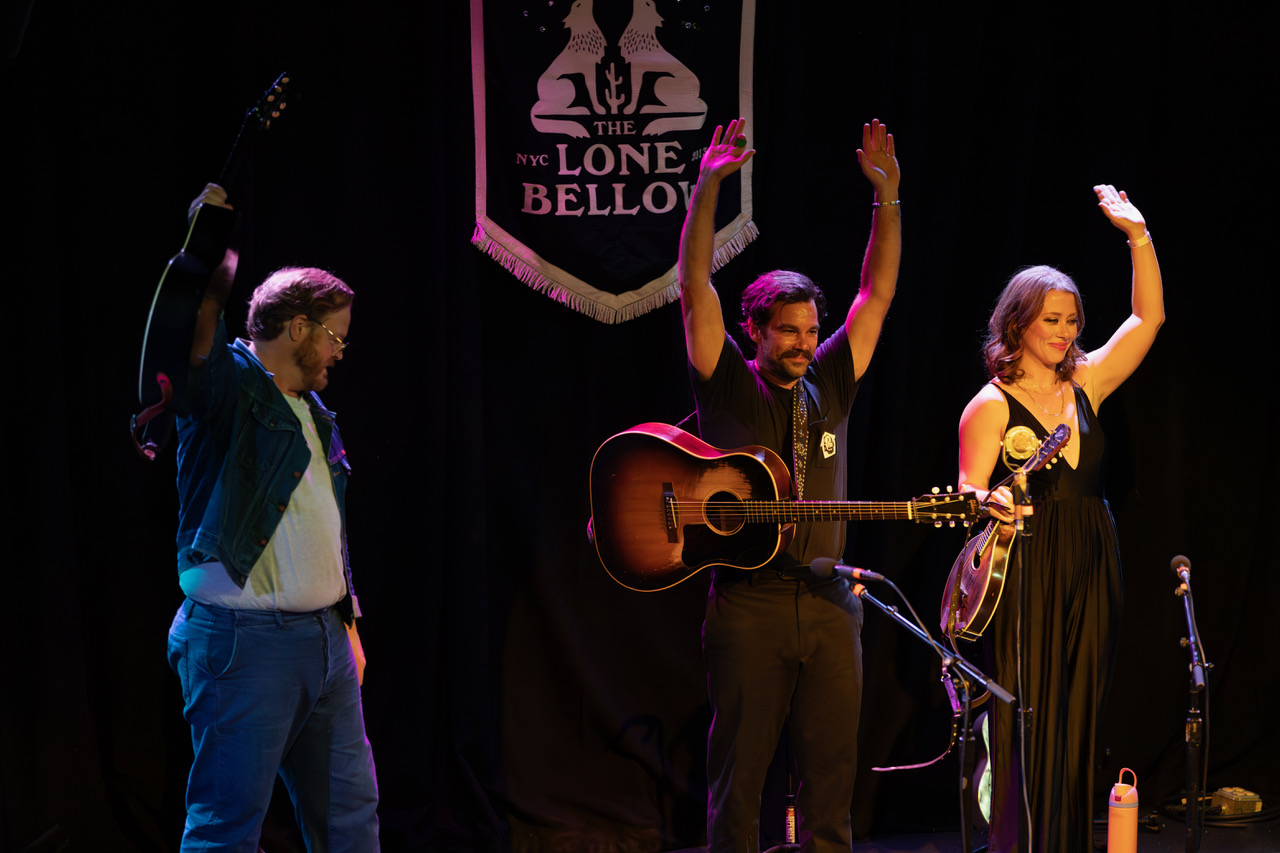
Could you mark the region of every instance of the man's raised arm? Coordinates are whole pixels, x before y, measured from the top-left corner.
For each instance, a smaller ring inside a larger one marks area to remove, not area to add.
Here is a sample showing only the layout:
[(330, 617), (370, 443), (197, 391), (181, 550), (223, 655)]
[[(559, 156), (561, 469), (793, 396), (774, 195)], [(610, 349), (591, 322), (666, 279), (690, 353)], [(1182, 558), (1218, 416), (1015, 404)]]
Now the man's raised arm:
[(862, 268), (859, 292), (850, 309), (845, 322), (846, 332), (851, 346), (856, 377), (860, 378), (867, 368), (879, 338), (882, 325), (895, 292), (901, 253), (901, 227), (898, 189), (900, 177), (893, 137), (878, 120), (874, 120), (863, 128), (863, 148), (857, 151), (859, 166), (874, 188), (875, 196), (871, 233)]
[(701, 379), (708, 379), (714, 371), (724, 342), (725, 327), (720, 301), (710, 279), (715, 235), (714, 215), (720, 182), (738, 169), (756, 153), (745, 146), (745, 118), (730, 122), (727, 131), (717, 126), (710, 144), (701, 161), (698, 181), (693, 193), (681, 236), (677, 269), (688, 359)]
[[(238, 254), (232, 249), (226, 248), (221, 263), (212, 271), (194, 327), (189, 361), (192, 366), (199, 366), (207, 359), (212, 349), (218, 323), (221, 318), (235, 276)], [(230, 209), (226, 191), (216, 184), (209, 183), (189, 207), (189, 221), (194, 222), (202, 207), (207, 205)]]

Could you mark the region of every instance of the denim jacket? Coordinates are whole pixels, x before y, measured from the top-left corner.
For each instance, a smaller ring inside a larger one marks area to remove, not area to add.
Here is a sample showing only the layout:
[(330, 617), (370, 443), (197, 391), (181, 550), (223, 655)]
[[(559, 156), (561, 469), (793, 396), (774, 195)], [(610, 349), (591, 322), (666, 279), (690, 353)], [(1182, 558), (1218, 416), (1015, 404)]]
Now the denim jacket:
[[(191, 390), (178, 415), (177, 482), (180, 502), (177, 541), (179, 571), (212, 558), (221, 561), (234, 582), (242, 586), (282, 518), (292, 494), (311, 460), (300, 424), (273, 379), (242, 338), (227, 346), (225, 325), (220, 321), (208, 362), (192, 370), (188, 386)], [(321, 440), (328, 447), (327, 458), (342, 526), (342, 553), (348, 595), (337, 605), (346, 622), (359, 615), (352, 584), (345, 532), (345, 493), (350, 467), (332, 414), (313, 391), (305, 396)]]

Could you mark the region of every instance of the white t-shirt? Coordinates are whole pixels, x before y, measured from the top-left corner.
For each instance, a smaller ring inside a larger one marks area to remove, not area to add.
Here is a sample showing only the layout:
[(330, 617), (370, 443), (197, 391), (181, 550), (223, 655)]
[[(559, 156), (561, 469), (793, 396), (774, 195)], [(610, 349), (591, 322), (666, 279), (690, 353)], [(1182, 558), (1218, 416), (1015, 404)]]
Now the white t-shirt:
[(285, 396), (302, 425), (302, 433), (311, 454), (309, 465), (295, 489), (281, 520), (242, 588), (233, 582), (220, 562), (214, 561), (195, 566), (180, 573), (180, 584), (185, 594), (202, 603), (226, 608), (308, 612), (325, 608), (338, 602), (346, 593), (341, 546), (341, 522), (326, 456), (310, 410), (303, 399)]

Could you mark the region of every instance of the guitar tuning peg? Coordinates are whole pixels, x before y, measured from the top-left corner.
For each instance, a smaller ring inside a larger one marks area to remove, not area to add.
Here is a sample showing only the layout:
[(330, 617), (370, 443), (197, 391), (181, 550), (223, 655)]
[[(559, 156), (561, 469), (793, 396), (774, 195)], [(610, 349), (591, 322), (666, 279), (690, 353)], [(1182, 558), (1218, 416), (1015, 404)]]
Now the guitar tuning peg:
[(949, 494), (953, 493), (953, 487), (949, 484), (946, 488), (946, 492)]
[(931, 494), (935, 494), (936, 495), (940, 493), (940, 489), (937, 487), (933, 487), (931, 490)]
[(937, 528), (941, 528), (943, 523), (939, 520), (934, 522), (934, 527)]
[(955, 528), (956, 524), (956, 522), (952, 520), (949, 524), (950, 529), (951, 528)]
[(968, 521), (966, 520), (962, 522), (962, 526), (966, 528), (970, 527), (971, 525), (972, 524)]

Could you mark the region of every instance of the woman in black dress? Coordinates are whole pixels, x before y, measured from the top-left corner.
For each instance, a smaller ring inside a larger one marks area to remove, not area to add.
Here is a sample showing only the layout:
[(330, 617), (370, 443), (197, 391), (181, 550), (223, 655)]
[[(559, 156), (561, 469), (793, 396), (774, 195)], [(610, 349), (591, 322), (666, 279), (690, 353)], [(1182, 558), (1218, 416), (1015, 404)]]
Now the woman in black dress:
[(990, 850), (995, 851), (1091, 851), (1092, 843), (1093, 759), (1097, 721), (1110, 678), (1122, 604), (1122, 585), (1115, 527), (1103, 493), (1104, 439), (1095, 415), (1103, 402), (1140, 365), (1164, 319), (1161, 275), (1144, 218), (1124, 193), (1104, 184), (1094, 188), (1102, 212), (1128, 236), (1133, 266), (1131, 315), (1100, 348), (1086, 353), (1076, 343), (1085, 321), (1079, 292), (1071, 278), (1049, 266), (1022, 269), (1006, 286), (991, 317), (985, 355), (991, 379), (968, 404), (960, 420), (959, 488), (978, 492), (1000, 520), (1011, 521), (1012, 497), (1007, 486), (987, 491), (1009, 473), (1001, 458), (1002, 437), (1011, 426), (1028, 426), (1042, 439), (1061, 423), (1071, 427), (1071, 438), (1056, 465), (1031, 475), (1028, 488), (1034, 498), (1034, 537), (1019, 537), (1022, 572), (1013, 567), (1006, 578), (1002, 602), (986, 632), (991, 676), (1018, 696), (1025, 720), (1020, 727), (1017, 710), (996, 702), (991, 719), (992, 784)]

